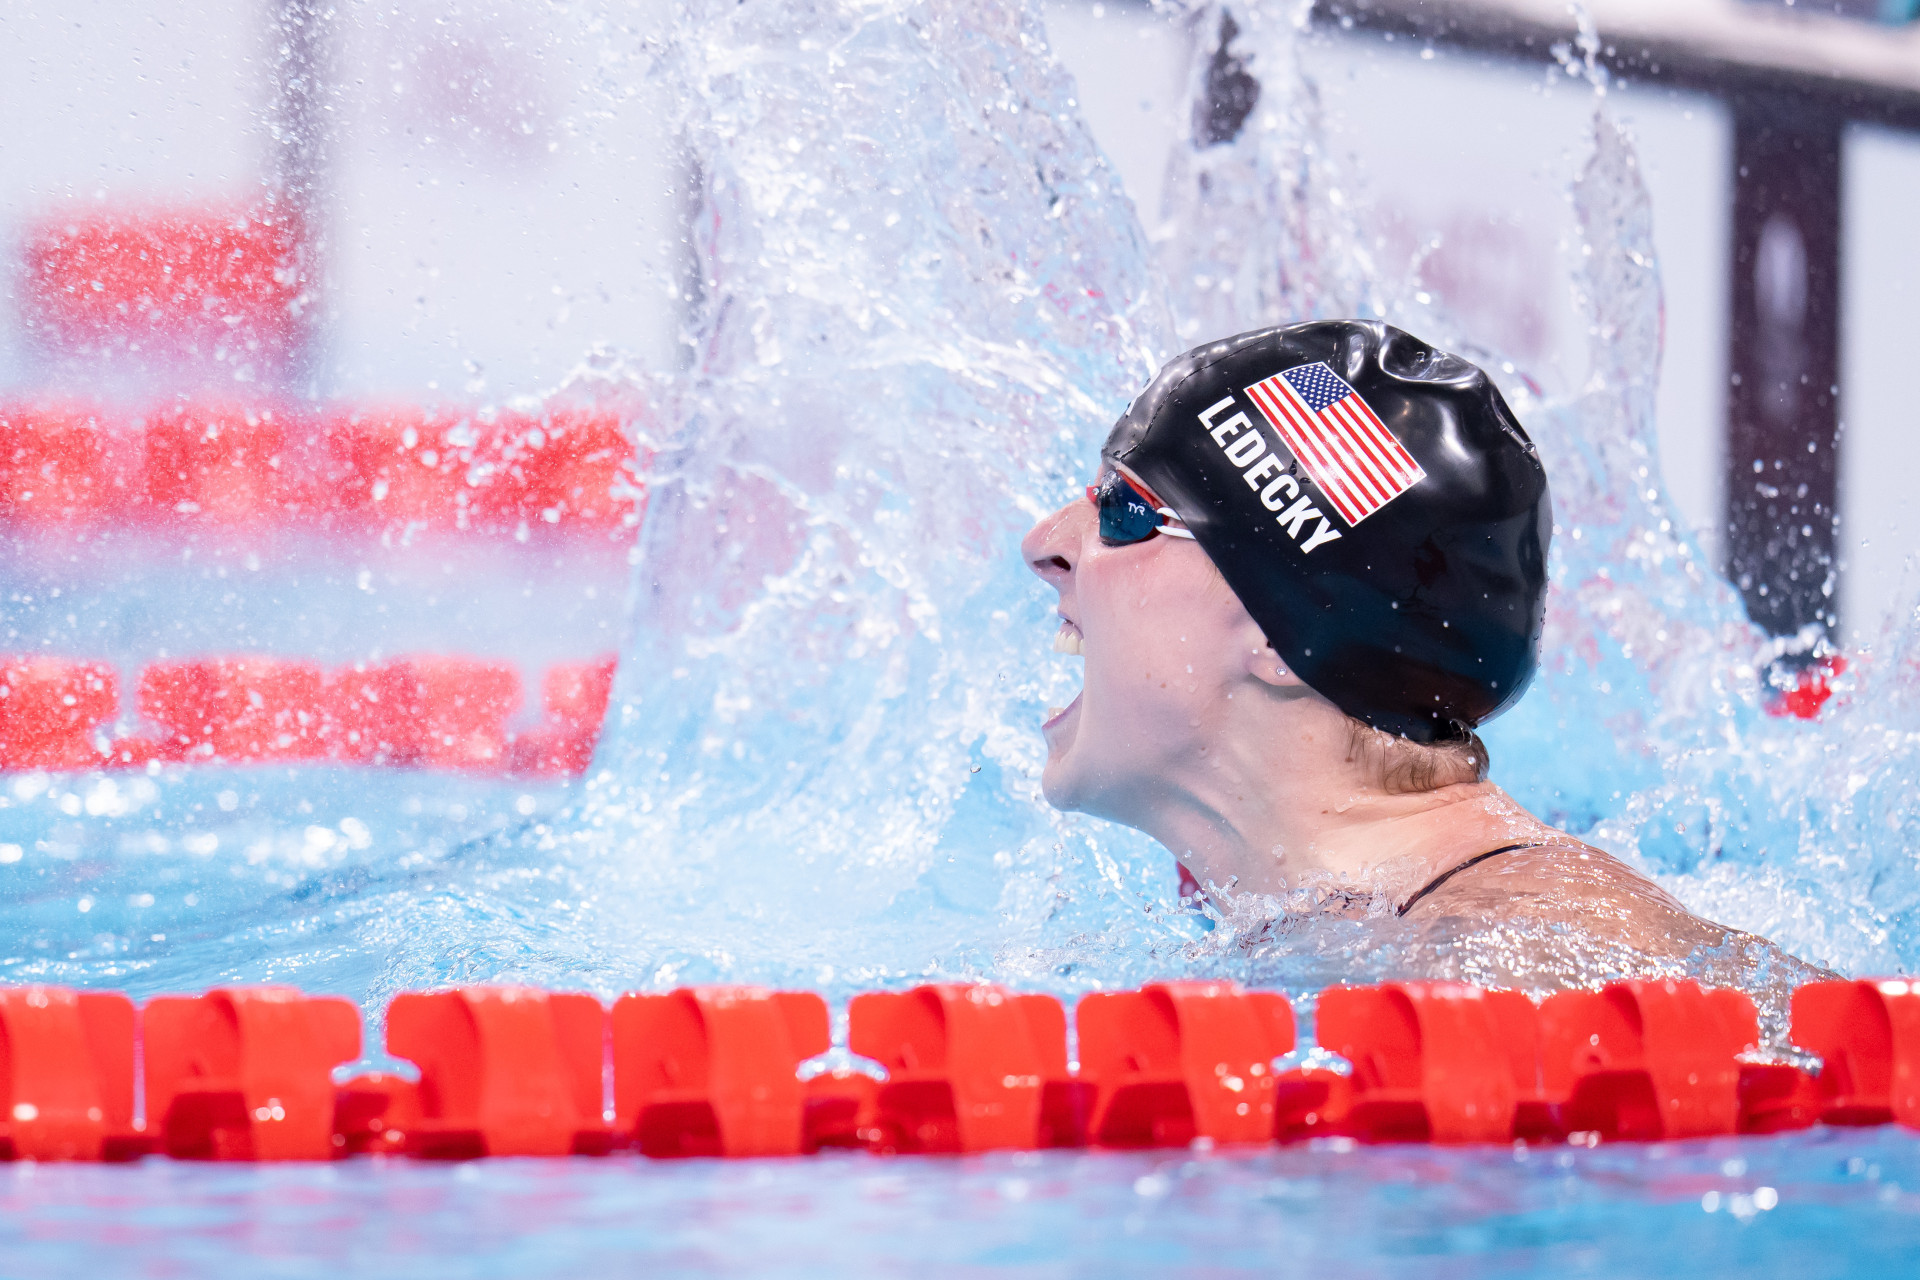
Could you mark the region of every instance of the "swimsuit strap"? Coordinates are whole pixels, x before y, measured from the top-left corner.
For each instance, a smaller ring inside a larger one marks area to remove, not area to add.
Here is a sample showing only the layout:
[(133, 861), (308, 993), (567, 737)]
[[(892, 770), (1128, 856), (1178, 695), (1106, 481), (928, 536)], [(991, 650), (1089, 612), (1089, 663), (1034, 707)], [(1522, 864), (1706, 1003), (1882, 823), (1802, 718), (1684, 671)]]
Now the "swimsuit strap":
[(1453, 866), (1430, 881), (1405, 901), (1397, 910), (1397, 915), (1402, 918), (1422, 899), (1435, 891), (1457, 874), (1498, 855), (1521, 850), (1546, 847), (1553, 842), (1523, 842), (1500, 847), (1477, 855)]

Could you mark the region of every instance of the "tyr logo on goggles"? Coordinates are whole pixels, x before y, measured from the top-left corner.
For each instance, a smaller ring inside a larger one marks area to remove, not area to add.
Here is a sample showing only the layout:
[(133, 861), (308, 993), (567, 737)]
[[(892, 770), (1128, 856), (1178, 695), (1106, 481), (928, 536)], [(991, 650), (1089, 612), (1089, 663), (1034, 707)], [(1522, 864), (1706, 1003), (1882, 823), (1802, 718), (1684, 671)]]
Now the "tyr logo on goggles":
[(1180, 518), (1172, 509), (1162, 506), (1139, 485), (1117, 470), (1105, 467), (1094, 485), (1087, 486), (1087, 498), (1097, 506), (1099, 514), (1099, 531), (1103, 543), (1113, 546), (1126, 545), (1143, 541), (1157, 533), (1193, 540), (1194, 536), (1189, 530), (1168, 523)]

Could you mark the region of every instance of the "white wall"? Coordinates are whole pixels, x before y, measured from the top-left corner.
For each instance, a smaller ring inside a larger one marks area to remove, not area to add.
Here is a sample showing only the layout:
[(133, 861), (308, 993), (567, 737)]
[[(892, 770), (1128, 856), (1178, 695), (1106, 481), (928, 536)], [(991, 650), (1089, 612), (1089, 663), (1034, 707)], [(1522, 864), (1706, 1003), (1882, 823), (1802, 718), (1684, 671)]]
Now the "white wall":
[(30, 376), (16, 321), (19, 303), (14, 257), (23, 228), (68, 211), (153, 204), (243, 202), (256, 196), (264, 170), (266, 141), (254, 112), (265, 93), (257, 71), (265, 40), (261, 0), (209, 0), (191, 5), (149, 4), (134, 0), (11, 1), (0, 5), (0, 388)]
[[(665, 105), (647, 92), (609, 98), (605, 87), (639, 83), (632, 65), (604, 76), (594, 62), (609, 44), (539, 0), (439, 0), (396, 7), (346, 0), (340, 10), (327, 378), (332, 390), (357, 397), (488, 398), (550, 388), (596, 343), (629, 353), (641, 367), (671, 367), (680, 304), (671, 296), (685, 252)], [(1456, 310), (1521, 355), (1551, 389), (1574, 387), (1585, 374), (1584, 339), (1567, 300), (1568, 184), (1583, 156), (1591, 99), (1584, 85), (1542, 68), (1354, 36), (1321, 40), (1313, 51), (1335, 145), (1402, 255), (1438, 233), (1443, 241), (1428, 270), (1455, 292)], [(0, 7), (0, 258), (9, 260), (23, 226), (67, 208), (246, 201), (267, 177), (265, 0), (208, 0), (162, 7), (131, 0), (18, 0)], [(1842, 620), (1856, 642), (1879, 623), (1920, 534), (1903, 478), (1916, 445), (1905, 370), (1920, 266), (1911, 228), (1920, 200), (1920, 140), (1864, 128), (1851, 135), (1846, 165)], [(1612, 97), (1639, 142), (1667, 289), (1667, 343), (1659, 405), (1664, 471), (1678, 507), (1717, 555), (1725, 369), (1727, 117), (1711, 100), (1628, 86)], [(1046, 20), (1095, 133), (1150, 226), (1157, 216), (1168, 151), (1182, 129), (1187, 50), (1183, 21), (1140, 4), (1051, 0)], [(18, 337), (16, 281), (0, 270), (0, 390), (33, 377)]]
[[(342, 0), (334, 18), (333, 168), (322, 208), (329, 235), (322, 389), (348, 395), (473, 399), (540, 391), (555, 385), (594, 345), (605, 344), (650, 369), (672, 365), (680, 305), (671, 295), (684, 253), (666, 105), (643, 85), (639, 64), (606, 65), (654, 21), (646, 4), (628, 12), (629, 33), (588, 31), (595, 16), (531, 0), (412, 0), (406, 6)], [(158, 5), (136, 0), (10, 0), (0, 7), (0, 271), (0, 390), (36, 379), (21, 341), (15, 252), (23, 229), (62, 209), (240, 205), (257, 197), (269, 175), (269, 0), (210, 0)]]
[(1629, 87), (1614, 94), (1614, 107), (1633, 130), (1652, 204), (1655, 244), (1662, 272), (1665, 305), (1664, 350), (1657, 408), (1662, 468), (1675, 505), (1701, 542), (1710, 564), (1720, 564), (1725, 553), (1725, 428), (1728, 356), (1732, 120), (1716, 100), (1662, 89)]
[[(1488, 332), (1488, 345), (1510, 351), (1550, 392), (1577, 389), (1588, 373), (1587, 334), (1571, 295), (1575, 226), (1567, 192), (1589, 153), (1594, 100), (1590, 87), (1551, 69), (1467, 54), (1423, 51), (1404, 43), (1357, 37), (1330, 41), (1321, 84), (1336, 145), (1361, 176), (1377, 205), (1405, 228), (1403, 253), (1433, 235), (1442, 239), (1425, 273), (1459, 318)], [(1635, 139), (1651, 201), (1667, 318), (1657, 410), (1662, 467), (1673, 502), (1716, 561), (1720, 555), (1727, 316), (1726, 284), (1729, 118), (1712, 98), (1616, 85), (1609, 104)]]
[[(1509, 353), (1551, 393), (1576, 389), (1587, 376), (1586, 336), (1570, 297), (1573, 221), (1566, 191), (1589, 151), (1593, 97), (1588, 87), (1548, 68), (1356, 36), (1316, 34), (1309, 55), (1325, 104), (1330, 146), (1383, 238), (1381, 260), (1405, 267), (1428, 241), (1441, 240), (1423, 266), (1423, 279), (1467, 329), (1485, 334), (1486, 345)], [(1708, 98), (1629, 86), (1613, 91), (1612, 107), (1634, 132), (1653, 204), (1655, 239), (1665, 282), (1667, 327), (1658, 410), (1663, 470), (1675, 504), (1714, 558), (1720, 556), (1726, 354), (1727, 160), (1731, 125), (1722, 107)], [(1091, 128), (1151, 226), (1159, 210), (1166, 155), (1182, 128), (1187, 51), (1182, 23), (1143, 6), (1055, 2), (1046, 10), (1054, 50), (1076, 78)]]
[(1080, 0), (1043, 0), (1049, 44), (1076, 81), (1076, 98), (1100, 147), (1110, 161), (1150, 231), (1159, 218), (1169, 153), (1184, 132), (1184, 110), (1189, 51), (1184, 20), (1139, 3)]
[(1920, 472), (1920, 405), (1916, 405), (1916, 352), (1920, 350), (1920, 136), (1857, 127), (1849, 132), (1842, 180), (1845, 215), (1842, 272), (1841, 488), (1842, 626), (1850, 644), (1871, 643), (1891, 608), (1913, 606), (1920, 575), (1901, 582), (1907, 561), (1920, 546), (1920, 513), (1912, 500), (1913, 477)]
[(473, 7), (446, 0), (400, 6), (345, 0), (341, 57), (342, 125), (336, 152), (333, 280), (337, 310), (330, 351), (336, 389), (348, 393), (402, 393), (420, 398), (469, 399), (538, 392), (554, 386), (595, 345), (604, 344), (647, 368), (671, 368), (681, 306), (672, 294), (686, 253), (666, 105), (630, 65), (604, 81), (596, 60), (618, 37), (585, 31), (589, 18), (534, 0), (491, 0)]

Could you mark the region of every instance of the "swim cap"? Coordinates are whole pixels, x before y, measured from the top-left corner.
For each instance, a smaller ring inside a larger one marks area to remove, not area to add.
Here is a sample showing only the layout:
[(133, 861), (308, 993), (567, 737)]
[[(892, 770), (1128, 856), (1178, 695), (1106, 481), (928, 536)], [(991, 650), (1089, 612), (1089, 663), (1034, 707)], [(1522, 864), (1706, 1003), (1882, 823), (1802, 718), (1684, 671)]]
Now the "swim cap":
[(1310, 687), (1357, 720), (1421, 743), (1460, 738), (1518, 698), (1538, 665), (1552, 515), (1546, 477), (1534, 447), (1493, 383), (1479, 367), (1381, 322), (1319, 321), (1252, 332), (1194, 349), (1163, 367), (1115, 425), (1102, 456), (1129, 469), (1178, 514), (1287, 665)]

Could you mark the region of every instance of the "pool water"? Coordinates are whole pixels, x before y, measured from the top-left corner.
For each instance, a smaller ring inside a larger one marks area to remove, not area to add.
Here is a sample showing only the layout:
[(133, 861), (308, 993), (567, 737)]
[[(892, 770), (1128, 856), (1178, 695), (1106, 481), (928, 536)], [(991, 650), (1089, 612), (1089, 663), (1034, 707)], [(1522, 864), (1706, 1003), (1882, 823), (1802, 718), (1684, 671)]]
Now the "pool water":
[(1920, 1136), (1886, 1128), (1632, 1147), (1465, 1150), (1357, 1146), (1331, 1141), (1254, 1152), (1040, 1153), (907, 1160), (834, 1155), (801, 1161), (494, 1160), (453, 1166), (360, 1158), (338, 1166), (218, 1167), (153, 1162), (139, 1168), (19, 1165), (0, 1172), (0, 1276), (454, 1277), (749, 1274), (782, 1277), (969, 1275), (1048, 1277), (1341, 1275), (1431, 1277), (1547, 1274), (1604, 1277), (1904, 1275), (1920, 1251)]
[[(1596, 336), (1589, 380), (1554, 392), (1456, 331), (1410, 279), (1373, 261), (1346, 174), (1316, 145), (1317, 101), (1290, 2), (1236, 8), (1265, 104), (1231, 140), (1174, 156), (1166, 211), (1135, 211), (1087, 132), (1037, 15), (1009, 0), (688, 0), (656, 31), (587, 5), (556, 31), (610, 104), (644, 78), (675, 104), (700, 202), (689, 369), (667, 378), (597, 361), (574, 388), (640, 389), (662, 420), (630, 585), (613, 712), (587, 780), (534, 786), (421, 772), (271, 767), (0, 779), (0, 977), (157, 994), (228, 982), (283, 981), (360, 1001), (377, 1061), (380, 1009), (397, 990), (513, 980), (600, 994), (734, 980), (849, 994), (932, 979), (986, 979), (1067, 996), (1170, 976), (1221, 974), (1309, 995), (1330, 981), (1473, 970), (1473, 939), (1410, 937), (1392, 920), (1320, 922), (1284, 900), (1217, 922), (1177, 907), (1170, 859), (1142, 836), (1048, 809), (1039, 794), (1041, 708), (1070, 700), (1077, 674), (1047, 650), (1052, 607), (1015, 552), (1026, 526), (1078, 490), (1112, 419), (1193, 323), (1225, 331), (1318, 315), (1386, 315), (1495, 368), (1553, 477), (1556, 521), (1546, 653), (1537, 687), (1488, 733), (1496, 779), (1532, 808), (1631, 861), (1700, 912), (1849, 974), (1920, 969), (1920, 703), (1903, 613), (1817, 723), (1768, 718), (1763, 670), (1778, 649), (1748, 623), (1661, 496), (1651, 409), (1660, 356), (1660, 282), (1632, 143), (1600, 97), (1572, 193), (1583, 250), (1576, 287)], [(1457, 1151), (1316, 1145), (1263, 1151), (769, 1162), (493, 1161), (454, 1166), (361, 1160), (325, 1167), (12, 1167), (0, 1172), (0, 1274), (523, 1275), (645, 1267), (649, 1273), (1268, 1273), (1879, 1274), (1913, 1256), (1917, 1139), (1890, 1129), (1643, 1147)], [(269, 596), (186, 574), (164, 593), (129, 580), (92, 586), (127, 628), (164, 624), (165, 611), (226, 619), (237, 634), (286, 635), (285, 610), (350, 611), (364, 580), (337, 566)], [(1804, 967), (1743, 953), (1692, 956), (1678, 971), (1749, 986), (1771, 1010)], [(1650, 970), (1633, 956), (1600, 954), (1506, 979), (1543, 988)], [(1247, 244), (1245, 287), (1223, 294), (1202, 258)]]

